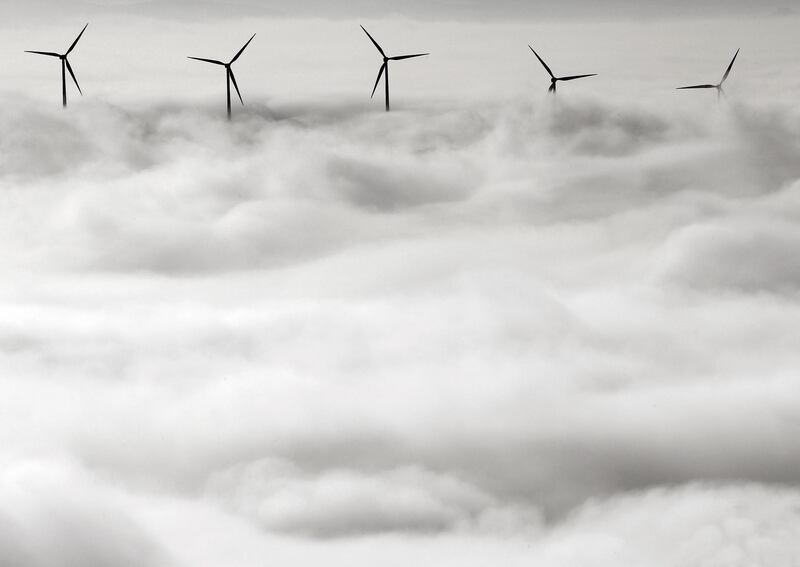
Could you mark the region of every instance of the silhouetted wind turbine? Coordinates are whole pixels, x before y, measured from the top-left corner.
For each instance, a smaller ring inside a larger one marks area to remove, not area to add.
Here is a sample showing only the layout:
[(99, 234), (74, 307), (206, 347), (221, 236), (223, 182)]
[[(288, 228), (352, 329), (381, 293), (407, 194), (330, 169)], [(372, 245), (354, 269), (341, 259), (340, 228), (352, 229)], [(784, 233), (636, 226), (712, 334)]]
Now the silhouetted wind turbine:
[(44, 55), (58, 58), (61, 60), (62, 82), (62, 97), (63, 107), (67, 107), (66, 75), (66, 71), (68, 71), (80, 93), (82, 96), (82, 92), (71, 66), (68, 60), (68, 56), (73, 50), (82, 36), (88, 26), (88, 22), (66, 52), (65, 54), (61, 54), (53, 52), (33, 51), (25, 51), (29, 53)]
[(560, 77), (556, 77), (548, 66), (533, 48), (529, 44), (529, 47), (534, 54), (551, 77), (551, 84), (548, 90), (549, 94), (550, 93), (556, 94), (556, 83), (559, 81), (568, 81), (576, 79), (584, 78), (588, 77), (597, 76), (597, 74), (585, 74), (572, 76)]
[(375, 92), (383, 74), (385, 73), (385, 102), (386, 112), (390, 111), (389, 84), (389, 61), (394, 61), (413, 58), (430, 55), (426, 53), (390, 57), (387, 56), (381, 47), (376, 41), (362, 25), (361, 28), (366, 34), (375, 46), (383, 58), (383, 63), (381, 67), (372, 92), (371, 98), (374, 97)]
[(739, 52), (738, 48), (725, 72), (721, 81), (717, 84), (708, 84), (696, 85), (681, 87), (677, 88), (677, 90), (694, 89), (710, 89), (712, 88), (717, 90), (717, 98), (719, 101), (720, 95), (724, 94), (724, 91), (722, 87), (723, 84), (728, 77)]
[(244, 105), (243, 100), (241, 95), (234, 75), (231, 66), (241, 55), (248, 46), (255, 36), (257, 34), (253, 34), (251, 37), (229, 62), (225, 63), (221, 61), (196, 57), (187, 57), (190, 59), (201, 61), (225, 67), (226, 71), (227, 99), (227, 116), (230, 121), (231, 118), (231, 82), (232, 82), (240, 99), (241, 104)]

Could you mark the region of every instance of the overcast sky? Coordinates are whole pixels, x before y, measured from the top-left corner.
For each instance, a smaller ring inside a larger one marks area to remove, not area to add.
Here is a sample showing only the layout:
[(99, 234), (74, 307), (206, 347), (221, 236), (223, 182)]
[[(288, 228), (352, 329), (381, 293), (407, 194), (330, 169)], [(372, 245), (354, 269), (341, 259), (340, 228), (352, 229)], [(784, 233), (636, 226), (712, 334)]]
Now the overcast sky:
[(530, 19), (556, 18), (613, 20), (646, 17), (684, 18), (698, 16), (784, 15), (795, 11), (796, 3), (790, 0), (767, 0), (763, 2), (752, 2), (744, 0), (710, 0), (702, 2), (679, 0), (668, 2), (657, 0), (612, 0), (601, 2), (586, 0), (499, 0), (488, 2), (477, 0), (405, 0), (401, 2), (386, 0), (298, 0), (291, 2), (268, 0), (29, 0), (4, 6), (3, 16), (24, 14), (29, 17), (45, 14), (66, 13), (93, 16), (111, 13), (163, 16), (184, 20), (202, 19), (209, 16), (234, 17), (243, 15), (296, 16), (348, 19), (356, 17), (374, 18), (397, 15), (418, 19), (459, 19), (468, 20), (525, 18)]
[(53, 19), (31, 19), (0, 34), (0, 48), (6, 55), (2, 90), (57, 103), (60, 99), (60, 74), (57, 61), (22, 52), (27, 49), (64, 51), (88, 20), (91, 24), (70, 58), (85, 96), (77, 96), (73, 84), (68, 89), (74, 103), (100, 100), (128, 105), (156, 101), (197, 104), (225, 101), (225, 76), (212, 66), (187, 59), (187, 55), (229, 60), (254, 32), (256, 38), (234, 68), (245, 101), (272, 104), (277, 102), (358, 100), (368, 105), (381, 57), (358, 26), (363, 23), (390, 54), (430, 52), (430, 57), (394, 64), (392, 70), (395, 101), (541, 96), (548, 87), (548, 76), (527, 47), (533, 45), (557, 73), (599, 73), (591, 82), (592, 93), (608, 98), (675, 99), (675, 87), (686, 83), (718, 81), (736, 49), (742, 49), (729, 86), (732, 95), (791, 99), (791, 91), (776, 85), (796, 85), (800, 79), (800, 64), (796, 55), (796, 32), (800, 17), (685, 19), (680, 26), (661, 18), (645, 21), (574, 21), (456, 22), (414, 21), (398, 17), (339, 20), (245, 16), (232, 10), (228, 19), (205, 18), (181, 22), (161, 17), (143, 18), (127, 15), (87, 17), (83, 14)]

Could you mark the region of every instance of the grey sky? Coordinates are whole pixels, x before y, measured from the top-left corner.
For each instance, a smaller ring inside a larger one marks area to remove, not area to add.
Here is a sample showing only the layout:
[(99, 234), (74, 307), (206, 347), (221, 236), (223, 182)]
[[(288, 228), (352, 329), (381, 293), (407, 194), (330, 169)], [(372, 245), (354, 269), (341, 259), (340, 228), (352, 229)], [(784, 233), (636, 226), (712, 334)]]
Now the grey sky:
[[(557, 72), (599, 72), (589, 83), (565, 91), (583, 92), (586, 87), (601, 97), (675, 98), (672, 88), (681, 84), (719, 79), (736, 48), (743, 48), (728, 85), (731, 96), (790, 97), (799, 80), (796, 40), (798, 18), (768, 19), (694, 19), (677, 26), (663, 20), (615, 22), (566, 21), (478, 22), (418, 22), (398, 17), (375, 20), (305, 20), (250, 16), (221, 20), (206, 17), (193, 22), (108, 15), (94, 18), (71, 59), (85, 94), (81, 101), (143, 102), (155, 99), (187, 103), (217, 101), (224, 95), (224, 82), (212, 67), (185, 59), (188, 55), (217, 58), (231, 57), (253, 32), (259, 34), (236, 65), (236, 75), (246, 102), (357, 100), (367, 104), (379, 65), (379, 55), (357, 24), (364, 23), (389, 52), (430, 52), (432, 56), (395, 65), (392, 72), (396, 102), (473, 97), (493, 99), (546, 94), (548, 77), (526, 45), (533, 44)], [(50, 101), (60, 98), (59, 72), (55, 61), (22, 52), (26, 49), (66, 49), (86, 21), (73, 16), (40, 22), (31, 20), (0, 35), (0, 49), (7, 54), (3, 70), (3, 89)], [(763, 91), (766, 84), (788, 86)]]
[(600, 2), (589, 0), (500, 0), (489, 2), (478, 0), (406, 0), (402, 2), (387, 0), (297, 0), (290, 2), (270, 0), (54, 0), (29, 0), (5, 6), (4, 15), (40, 18), (44, 15), (65, 14), (92, 16), (115, 13), (120, 14), (132, 14), (188, 20), (201, 19), (209, 16), (236, 17), (251, 15), (270, 16), (341, 18), (371, 18), (397, 15), (418, 19), (512, 19), (521, 18), (541, 20), (555, 18), (619, 20), (656, 17), (681, 18), (691, 17), (748, 15), (771, 16), (794, 12), (797, 3), (791, 0), (768, 0), (761, 2), (742, 0), (715, 0), (700, 2), (689, 0), (678, 0), (667, 2), (652, 0), (615, 0)]

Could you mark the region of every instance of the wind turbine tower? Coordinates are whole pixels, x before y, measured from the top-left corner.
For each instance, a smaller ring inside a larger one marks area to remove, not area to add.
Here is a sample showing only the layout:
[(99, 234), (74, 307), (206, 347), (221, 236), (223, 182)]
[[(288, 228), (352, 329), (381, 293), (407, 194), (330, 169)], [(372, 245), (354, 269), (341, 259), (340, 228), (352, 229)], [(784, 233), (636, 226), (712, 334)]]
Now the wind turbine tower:
[(719, 100), (721, 95), (724, 95), (723, 84), (725, 82), (729, 75), (740, 50), (738, 48), (725, 72), (721, 80), (718, 84), (705, 84), (686, 86), (677, 88), (677, 90), (696, 89), (716, 89), (717, 93), (717, 99)]
[(79, 92), (82, 96), (82, 92), (72, 68), (69, 62), (68, 57), (75, 47), (88, 26), (88, 23), (87, 23), (67, 51), (63, 54), (53, 52), (37, 51), (30, 50), (25, 52), (59, 58), (61, 62), (62, 88), (62, 103), (63, 107), (67, 106), (66, 74), (68, 71)]
[(385, 108), (388, 113), (390, 110), (389, 82), (389, 62), (425, 56), (429, 55), (429, 53), (424, 53), (398, 56), (388, 57), (382, 48), (363, 26), (361, 26), (362, 29), (366, 34), (377, 49), (383, 59), (383, 63), (379, 71), (372, 93), (371, 98), (374, 97), (375, 92), (382, 76), (385, 74)]
[(548, 90), (549, 93), (556, 94), (556, 86), (558, 81), (569, 81), (582, 78), (597, 76), (597, 74), (586, 74), (570, 76), (558, 77), (555, 76), (548, 65), (544, 61), (533, 48), (529, 45), (530, 49), (545, 69), (550, 76), (551, 80), (551, 84)]
[(252, 41), (256, 34), (254, 34), (235, 55), (228, 63), (217, 60), (197, 57), (187, 57), (190, 59), (196, 60), (222, 66), (226, 69), (227, 102), (227, 115), (229, 121), (231, 118), (231, 84), (232, 82), (234, 87), (242, 105), (244, 105), (243, 101), (236, 79), (232, 70), (232, 64), (237, 61), (237, 60)]

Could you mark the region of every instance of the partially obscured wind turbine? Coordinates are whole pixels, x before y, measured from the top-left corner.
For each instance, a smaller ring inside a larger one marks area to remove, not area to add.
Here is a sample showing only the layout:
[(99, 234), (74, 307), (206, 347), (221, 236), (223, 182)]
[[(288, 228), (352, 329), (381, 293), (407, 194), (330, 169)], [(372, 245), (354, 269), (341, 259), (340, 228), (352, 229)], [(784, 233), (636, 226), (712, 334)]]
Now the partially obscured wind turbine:
[(529, 44), (529, 47), (534, 54), (551, 77), (551, 84), (548, 90), (548, 92), (555, 94), (556, 92), (556, 83), (559, 81), (568, 81), (576, 79), (584, 78), (588, 77), (597, 76), (597, 74), (585, 74), (572, 76), (558, 77), (554, 76), (551, 70), (548, 66), (533, 48)]
[(381, 47), (363, 26), (361, 26), (362, 30), (364, 31), (375, 46), (383, 58), (383, 63), (381, 67), (373, 89), (371, 97), (374, 97), (375, 92), (383, 74), (385, 73), (385, 107), (387, 112), (390, 111), (389, 84), (389, 61), (393, 61), (420, 57), (429, 55), (429, 53), (425, 53), (399, 56), (389, 57), (387, 56)]
[(231, 66), (241, 55), (256, 35), (255, 33), (227, 64), (221, 61), (196, 57), (187, 57), (190, 59), (206, 62), (225, 67), (226, 71), (227, 99), (227, 116), (230, 121), (231, 118), (231, 82), (232, 82), (240, 99), (241, 104), (244, 105), (243, 100), (241, 95), (234, 75)]
[(63, 54), (53, 52), (33, 51), (26, 51), (27, 53), (31, 53), (60, 58), (61, 62), (62, 78), (62, 102), (64, 107), (67, 107), (66, 75), (66, 71), (68, 71), (80, 93), (82, 96), (82, 92), (68, 59), (68, 55), (72, 52), (89, 24), (87, 23), (67, 51)]
[(725, 72), (723, 77), (718, 84), (708, 84), (696, 85), (681, 87), (677, 88), (677, 90), (694, 89), (716, 89), (717, 93), (717, 99), (719, 100), (720, 96), (725, 93), (722, 86), (725, 81), (728, 77), (739, 52), (738, 48)]

